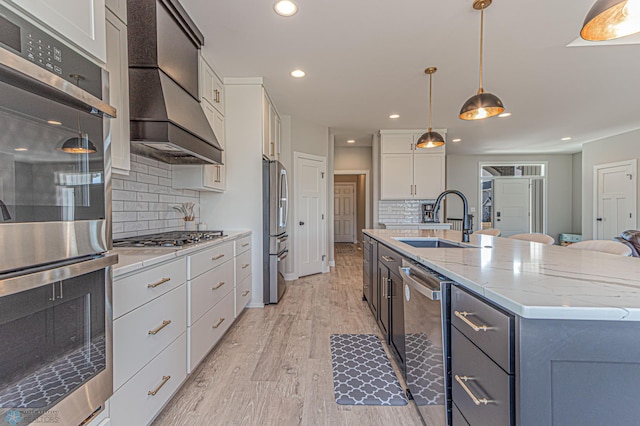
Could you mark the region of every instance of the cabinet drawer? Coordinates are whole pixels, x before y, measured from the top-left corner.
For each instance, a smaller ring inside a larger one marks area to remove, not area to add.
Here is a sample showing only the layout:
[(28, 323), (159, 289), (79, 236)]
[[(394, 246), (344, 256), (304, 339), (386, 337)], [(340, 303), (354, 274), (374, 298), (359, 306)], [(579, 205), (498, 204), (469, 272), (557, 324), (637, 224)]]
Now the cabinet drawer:
[(114, 389), (118, 389), (138, 371), (176, 339), (180, 334), (186, 332), (186, 285), (182, 285), (176, 289), (114, 321), (113, 326), (113, 343)]
[[(184, 333), (122, 387), (114, 393), (110, 400), (110, 412), (113, 425), (147, 425), (157, 415), (186, 378), (186, 333)], [(149, 394), (156, 391), (155, 395)]]
[(199, 363), (203, 359), (231, 325), (234, 319), (234, 295), (232, 291), (224, 297), (220, 302), (211, 309), (201, 318), (194, 323), (188, 330), (189, 360), (189, 371), (190, 373)]
[(237, 283), (235, 294), (236, 304), (235, 317), (237, 318), (238, 316), (247, 305), (251, 299), (252, 293), (252, 277), (250, 274), (248, 277), (238, 284)]
[(247, 251), (251, 249), (251, 234), (250, 236), (244, 237), (239, 239), (235, 241), (236, 247), (236, 256)]
[(117, 318), (185, 283), (187, 275), (186, 268), (186, 259), (182, 257), (176, 260), (166, 263), (123, 278), (117, 278), (113, 284), (113, 317)]
[(231, 259), (221, 265), (189, 281), (189, 299), (190, 303), (189, 316), (189, 325), (191, 325), (204, 314), (215, 305), (234, 288), (234, 263)]
[[(511, 415), (512, 409), (512, 402), (513, 376), (506, 373), (456, 329), (452, 328), (451, 336), (452, 372), (452, 399), (466, 419), (471, 419), (473, 425), (485, 425), (489, 426), (513, 424)], [(471, 396), (472, 394), (479, 400), (485, 399), (489, 401), (486, 405), (481, 402), (477, 406)], [(463, 388), (460, 381), (467, 387), (468, 391)], [(464, 378), (471, 378), (471, 380), (464, 380)]]
[[(481, 300), (456, 286), (452, 286), (451, 297), (451, 320), (453, 325), (507, 372), (512, 374), (514, 370), (513, 359), (514, 344), (513, 339), (513, 317)], [(475, 327), (483, 326), (489, 327), (485, 329), (481, 328), (476, 331)]]
[(234, 244), (232, 240), (215, 246), (209, 249), (194, 254), (189, 256), (190, 262), (190, 270), (189, 279), (192, 279), (217, 266), (233, 258), (234, 252)]
[(391, 270), (397, 273), (398, 269), (402, 262), (402, 256), (398, 253), (381, 244), (378, 248), (378, 261)]
[(236, 282), (239, 282), (243, 280), (251, 274), (251, 250), (236, 257)]

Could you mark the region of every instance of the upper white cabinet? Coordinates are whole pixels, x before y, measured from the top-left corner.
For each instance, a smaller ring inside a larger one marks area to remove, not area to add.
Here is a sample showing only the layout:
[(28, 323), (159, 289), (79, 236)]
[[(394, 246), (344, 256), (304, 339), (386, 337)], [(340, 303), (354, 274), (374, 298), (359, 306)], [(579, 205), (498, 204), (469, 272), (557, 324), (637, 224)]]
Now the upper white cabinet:
[(106, 6), (110, 11), (126, 24), (127, 22), (127, 4), (126, 0), (105, 0)]
[[(436, 148), (416, 148), (415, 144), (423, 133), (418, 130), (398, 130), (388, 131), (382, 130), (381, 135), (381, 199), (385, 200), (400, 199), (434, 199), (445, 189), (445, 150), (444, 146)], [(438, 130), (445, 136), (446, 132)]]
[(263, 156), (271, 160), (278, 160), (280, 151), (280, 118), (267, 93), (266, 90), (263, 90)]
[[(225, 150), (224, 92), (224, 86), (208, 63), (201, 56), (199, 65), (201, 106), (221, 147)], [(172, 178), (173, 188), (203, 191), (225, 192), (226, 188), (226, 152), (222, 151), (222, 165), (174, 165)]]
[(109, 72), (109, 80), (110, 98), (109, 103), (117, 108), (117, 117), (110, 120), (111, 137), (112, 168), (114, 173), (129, 174), (130, 168), (130, 136), (129, 113), (129, 90), (127, 36), (127, 26), (115, 14), (107, 9), (106, 14), (106, 29), (107, 55), (106, 68)]
[(55, 31), (102, 63), (106, 63), (105, 22), (105, 0), (58, 0), (54, 1), (46, 0), (9, 0), (14, 4)]

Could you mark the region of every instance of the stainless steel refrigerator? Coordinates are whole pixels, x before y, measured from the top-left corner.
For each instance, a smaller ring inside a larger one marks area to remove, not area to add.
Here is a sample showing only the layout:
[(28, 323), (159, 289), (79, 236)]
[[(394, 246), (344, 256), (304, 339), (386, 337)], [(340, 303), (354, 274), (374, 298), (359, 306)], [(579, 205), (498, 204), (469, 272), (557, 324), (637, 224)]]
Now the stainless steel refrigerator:
[(277, 161), (263, 160), (263, 279), (264, 287), (263, 300), (265, 304), (276, 303), (280, 300), (286, 289), (284, 276), (285, 270), (285, 260), (288, 255), (288, 235), (286, 231), (289, 206), (289, 194), (287, 176), (287, 172), (283, 165)]

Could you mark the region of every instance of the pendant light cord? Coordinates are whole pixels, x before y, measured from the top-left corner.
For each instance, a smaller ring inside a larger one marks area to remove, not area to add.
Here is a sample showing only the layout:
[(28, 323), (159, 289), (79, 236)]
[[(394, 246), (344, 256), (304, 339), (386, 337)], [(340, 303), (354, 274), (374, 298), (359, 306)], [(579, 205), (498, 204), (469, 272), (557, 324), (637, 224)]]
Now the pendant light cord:
[(428, 76), (430, 77), (429, 94), (429, 133), (432, 129), (432, 81), (433, 73)]
[(483, 84), (483, 40), (484, 18), (484, 1), (481, 4), (481, 15), (480, 38), (480, 58), (479, 81), (479, 87), (478, 94), (484, 93)]

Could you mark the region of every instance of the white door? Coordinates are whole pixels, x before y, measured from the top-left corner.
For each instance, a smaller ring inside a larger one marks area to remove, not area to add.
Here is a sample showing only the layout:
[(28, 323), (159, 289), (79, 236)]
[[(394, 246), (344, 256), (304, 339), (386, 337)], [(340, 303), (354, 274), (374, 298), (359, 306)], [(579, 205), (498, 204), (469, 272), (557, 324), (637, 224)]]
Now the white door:
[(338, 242), (355, 243), (356, 213), (356, 203), (355, 197), (356, 187), (355, 183), (334, 183), (334, 241)]
[(304, 276), (323, 272), (326, 242), (326, 236), (324, 223), (326, 190), (326, 158), (296, 153), (294, 178), (295, 190), (295, 223), (296, 231), (295, 244), (298, 276)]
[(505, 237), (516, 234), (530, 232), (530, 194), (529, 187), (530, 183), (528, 179), (504, 179), (496, 178), (494, 181), (493, 200), (494, 212), (494, 221), (495, 227), (501, 231), (501, 236)]
[(596, 180), (594, 184), (596, 195), (595, 227), (594, 238), (607, 240), (620, 235), (624, 230), (636, 229), (636, 165), (635, 161), (596, 166), (594, 176)]

